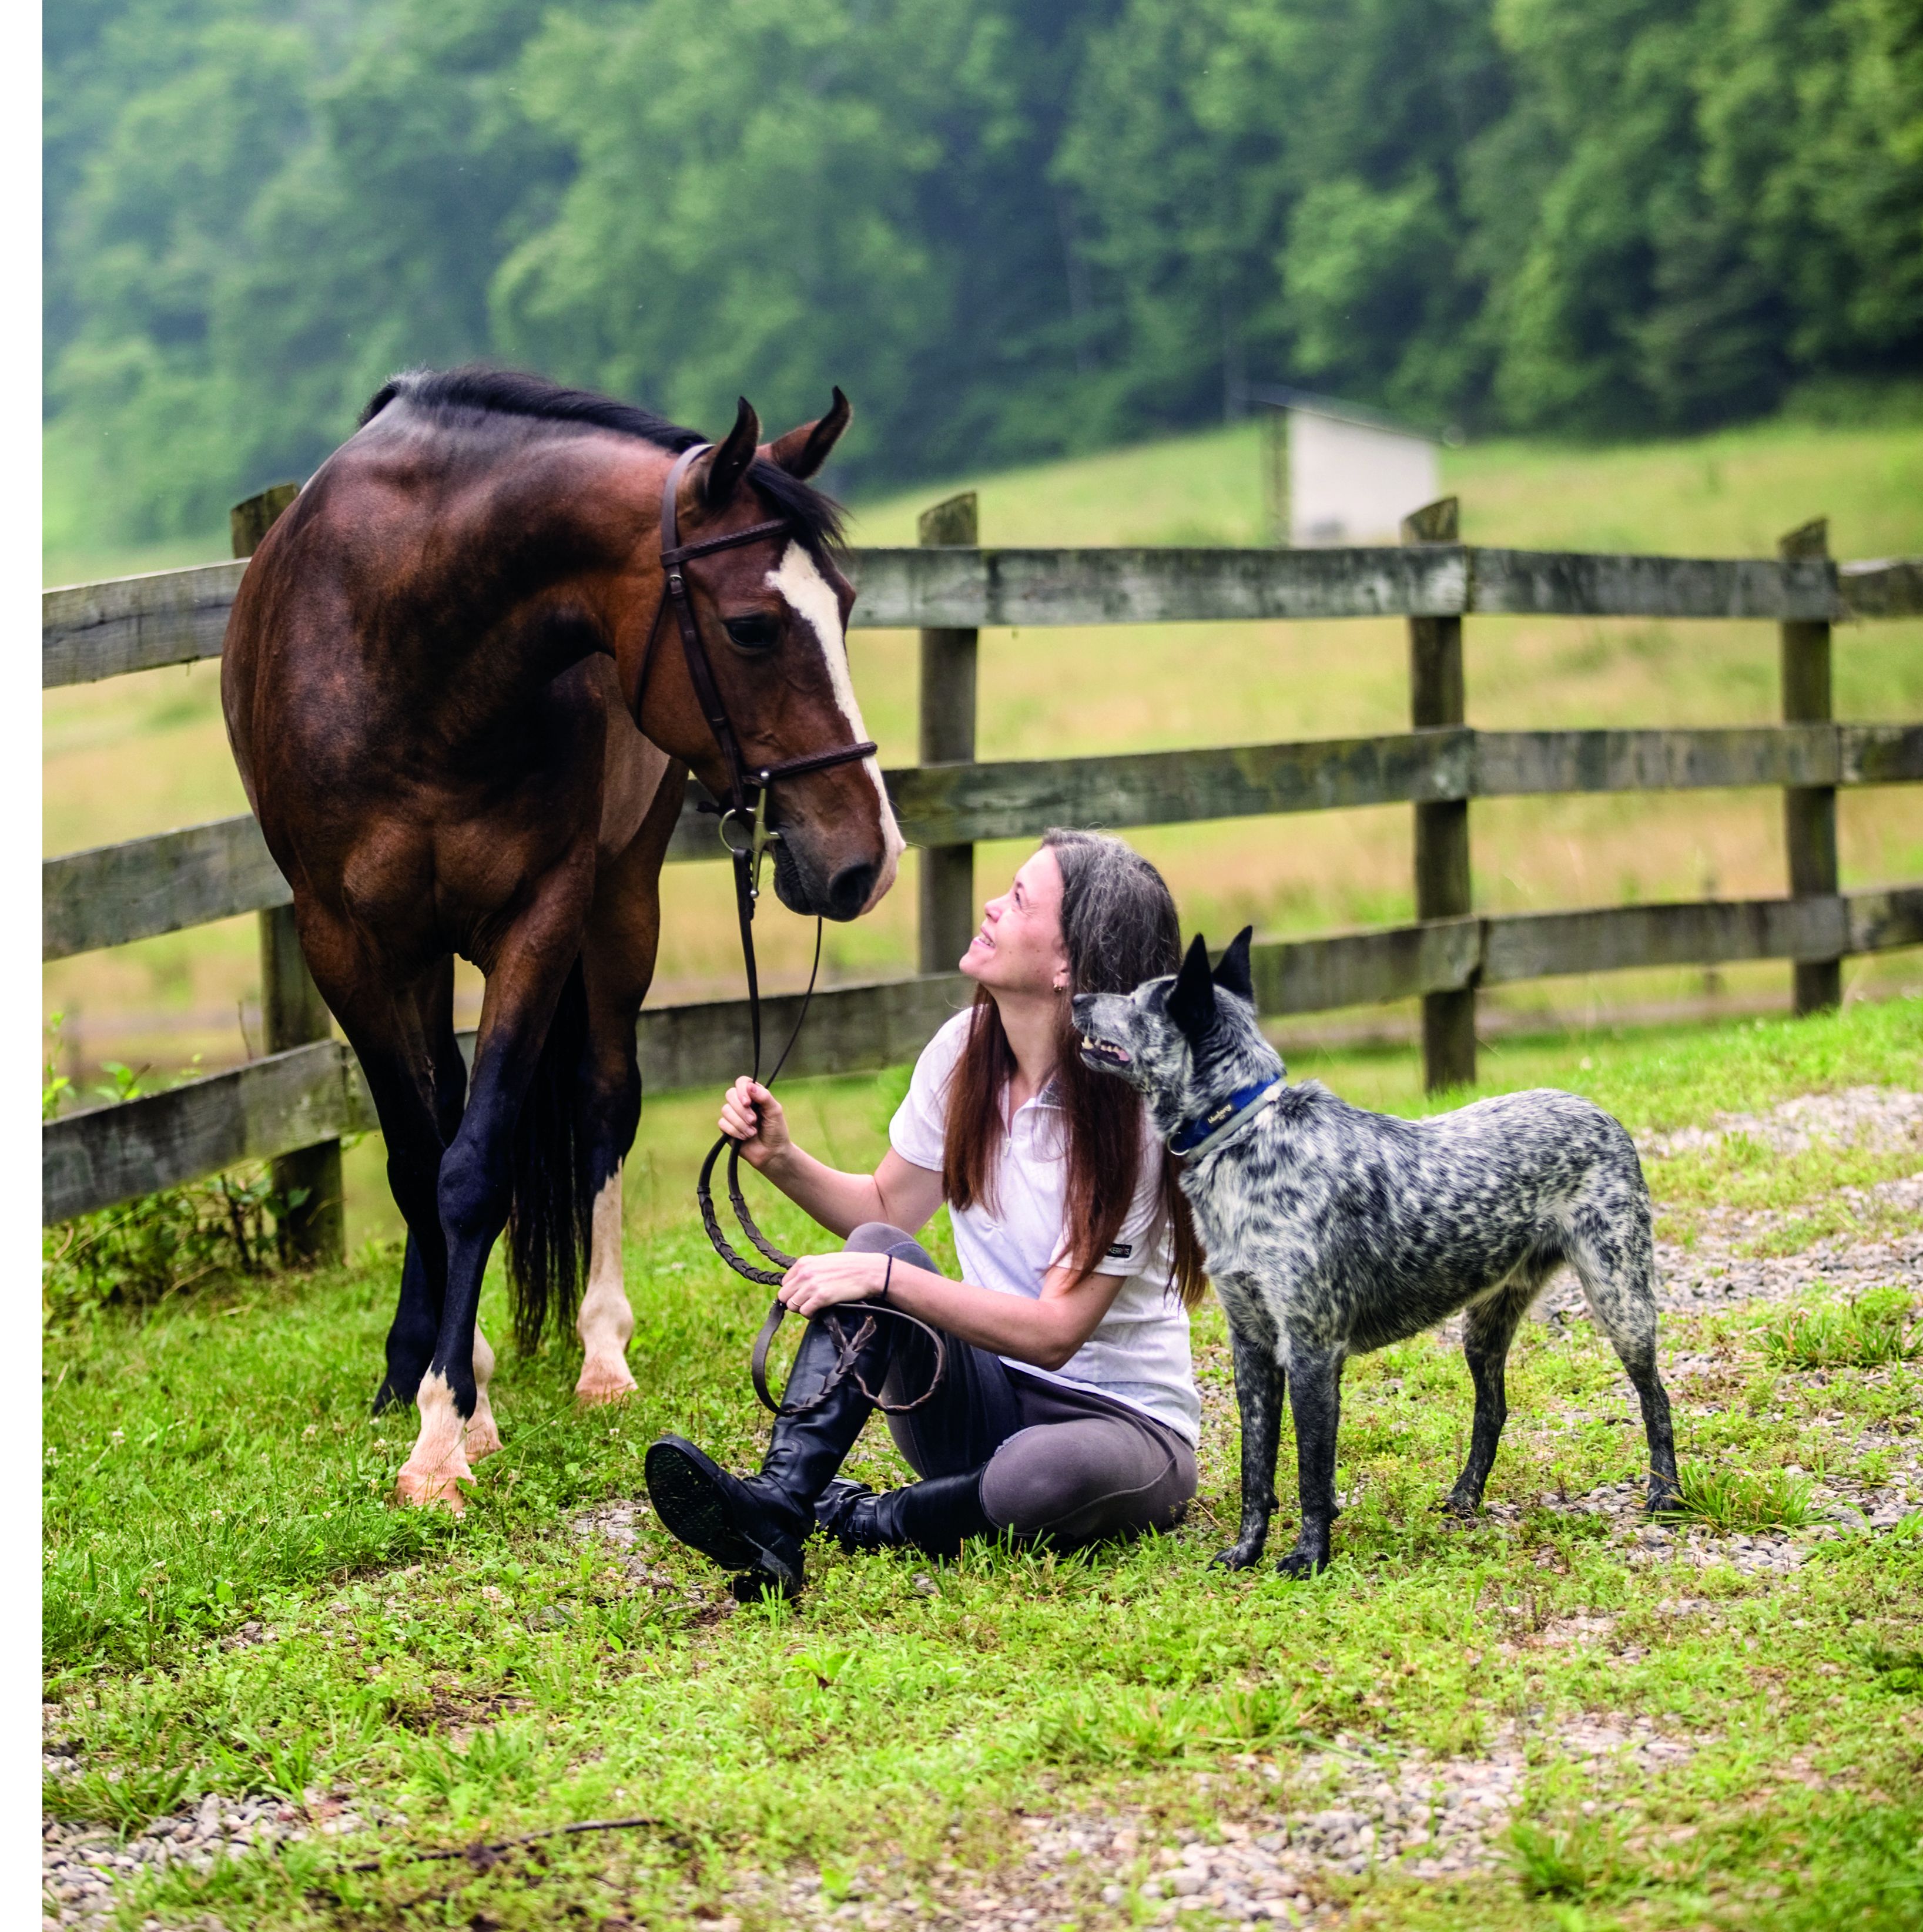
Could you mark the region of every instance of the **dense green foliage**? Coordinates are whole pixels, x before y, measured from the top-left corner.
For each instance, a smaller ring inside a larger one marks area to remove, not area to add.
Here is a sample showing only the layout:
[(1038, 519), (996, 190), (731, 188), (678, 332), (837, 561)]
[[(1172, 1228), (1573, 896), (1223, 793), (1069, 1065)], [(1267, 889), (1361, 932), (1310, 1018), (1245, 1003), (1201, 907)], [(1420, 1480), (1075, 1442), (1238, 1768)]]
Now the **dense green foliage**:
[(713, 424), (743, 388), (781, 423), (813, 412), (839, 379), (861, 410), (840, 480), (900, 478), (1104, 442), (1209, 416), (1236, 376), (1300, 380), (1436, 418), (1591, 434), (1690, 427), (1762, 410), (1809, 376), (1912, 368), (1923, 346), (1923, 30), (1903, 0), (73, 0), (47, 19), (47, 344), (53, 504), (138, 537), (205, 526), (239, 490), (313, 466), (394, 367), (485, 354), (519, 360)]

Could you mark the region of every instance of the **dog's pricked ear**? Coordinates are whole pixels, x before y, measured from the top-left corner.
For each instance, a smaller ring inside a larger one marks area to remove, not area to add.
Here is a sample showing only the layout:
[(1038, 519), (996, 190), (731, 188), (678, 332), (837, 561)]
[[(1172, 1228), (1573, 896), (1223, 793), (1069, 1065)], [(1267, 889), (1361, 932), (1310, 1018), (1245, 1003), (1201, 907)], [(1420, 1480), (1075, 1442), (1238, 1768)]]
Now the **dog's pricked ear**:
[(1212, 973), (1213, 984), (1254, 1004), (1254, 992), (1249, 952), (1253, 926), (1245, 926), (1232, 940)]
[(727, 438), (709, 457), (702, 487), (703, 502), (710, 510), (723, 509), (732, 500), (755, 458), (760, 433), (757, 414), (745, 398), (738, 398), (738, 418)]
[(1215, 992), (1205, 940), (1199, 932), (1192, 941), (1168, 996), (1165, 1010), (1170, 1019), (1192, 1042), (1199, 1041), (1212, 1023), (1215, 1012)]

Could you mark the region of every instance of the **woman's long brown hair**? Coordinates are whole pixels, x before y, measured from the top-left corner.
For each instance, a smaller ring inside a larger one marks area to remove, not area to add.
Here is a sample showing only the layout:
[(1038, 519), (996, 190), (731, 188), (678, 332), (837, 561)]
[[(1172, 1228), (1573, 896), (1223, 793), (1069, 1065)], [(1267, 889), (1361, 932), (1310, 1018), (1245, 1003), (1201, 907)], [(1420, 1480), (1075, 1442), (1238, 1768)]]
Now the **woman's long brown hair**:
[[(1180, 926), (1171, 894), (1156, 868), (1119, 839), (1097, 833), (1059, 829), (1044, 833), (1041, 844), (1054, 853), (1063, 880), (1062, 925), (1070, 977), (1059, 1009), (1053, 1091), (1066, 1123), (1065, 1225), (1071, 1232), (1070, 1264), (1085, 1276), (1106, 1256), (1128, 1213), (1138, 1184), (1143, 1151), (1142, 1103), (1126, 1084), (1082, 1062), (1069, 1005), (1074, 993), (1128, 993), (1145, 980), (1177, 971), (1181, 963)], [(993, 1178), (1005, 1131), (1002, 1102), (1016, 1064), (991, 994), (978, 988), (966, 1041), (948, 1090), (945, 1130), (944, 1192), (951, 1205), (994, 1208)], [(1172, 1155), (1161, 1150), (1161, 1198), (1173, 1231), (1173, 1282), (1184, 1305), (1193, 1307), (1206, 1291), (1202, 1252)]]

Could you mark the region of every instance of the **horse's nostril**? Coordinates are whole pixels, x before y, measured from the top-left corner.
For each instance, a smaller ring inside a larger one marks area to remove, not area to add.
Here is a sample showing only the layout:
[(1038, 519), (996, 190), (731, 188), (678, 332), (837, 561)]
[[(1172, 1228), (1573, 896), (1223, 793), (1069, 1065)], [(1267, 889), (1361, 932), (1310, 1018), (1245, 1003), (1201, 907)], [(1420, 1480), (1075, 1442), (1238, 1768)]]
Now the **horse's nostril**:
[(832, 878), (828, 886), (827, 916), (839, 920), (852, 920), (867, 904), (878, 875), (879, 866), (873, 862), (864, 862), (842, 868)]

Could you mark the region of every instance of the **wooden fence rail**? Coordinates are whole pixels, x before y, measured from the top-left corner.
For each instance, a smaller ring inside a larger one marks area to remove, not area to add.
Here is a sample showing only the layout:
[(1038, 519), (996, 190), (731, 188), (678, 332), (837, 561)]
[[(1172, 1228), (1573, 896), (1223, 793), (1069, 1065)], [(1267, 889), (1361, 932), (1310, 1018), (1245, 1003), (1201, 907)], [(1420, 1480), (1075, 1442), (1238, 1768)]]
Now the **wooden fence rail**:
[[(860, 592), (851, 620), (855, 628), (946, 629), (1199, 622), (1509, 614), (1837, 622), (1923, 615), (1923, 561), (1832, 564), (1823, 560), (1705, 560), (1489, 549), (1453, 543), (1414, 547), (1280, 550), (1222, 549), (1003, 550), (951, 547), (853, 550), (848, 572)], [(43, 594), (43, 686), (47, 688), (218, 656), (242, 561), (49, 590)]]
[[(857, 626), (922, 632), (922, 764), (885, 774), (906, 837), (926, 855), (918, 976), (822, 992), (791, 1065), (802, 1073), (860, 1070), (908, 1060), (970, 990), (960, 976), (928, 969), (957, 952), (951, 929), (972, 911), (972, 846), (1064, 823), (1128, 826), (1400, 803), (1416, 810), (1420, 921), (1404, 926), (1257, 945), (1253, 960), (1261, 1010), (1278, 1016), (1418, 995), (1425, 1000), (1426, 1066), (1432, 1085), (1473, 1076), (1475, 993), (1504, 982), (1621, 968), (1771, 959), (1795, 962), (1798, 1004), (1819, 1004), (1842, 957), (1923, 943), (1923, 885), (1851, 893), (1835, 890), (1834, 799), (1837, 788), (1923, 782), (1923, 724), (1846, 724), (1829, 718), (1828, 654), (1833, 623), (1923, 615), (1923, 560), (1833, 563), (1816, 524), (1792, 533), (1777, 560), (1697, 560), (1495, 550), (1456, 543), (1453, 502), (1417, 513), (1404, 546), (1321, 550), (978, 549), (972, 500), (956, 499), (924, 518), (921, 548), (854, 552)], [(973, 761), (975, 638), (983, 627), (1387, 616), (1410, 620), (1414, 730), (1369, 737), (1034, 761)], [(1792, 842), (1792, 897), (1486, 917), (1468, 910), (1468, 802), (1510, 796), (1757, 786), (1783, 788)], [(1462, 618), (1494, 614), (1767, 620), (1783, 627), (1786, 723), (1728, 729), (1485, 732), (1462, 724)], [(43, 1218), (56, 1222), (251, 1160), (325, 1156), (342, 1136), (377, 1126), (352, 1052), (318, 1038), (154, 1096), (72, 1114), (43, 1130)], [(43, 958), (50, 961), (247, 912), (263, 915), (263, 958), (293, 987), (284, 910), (290, 896), (251, 818), (242, 817), (49, 860), (43, 867)], [(43, 685), (49, 688), (216, 656), (244, 561), (47, 592), (44, 598)], [(644, 1011), (638, 1040), (644, 1082), (654, 1090), (721, 1083), (739, 1070), (745, 1006), (723, 1000)], [(697, 817), (692, 784), (670, 860), (719, 858), (712, 819)], [(251, 547), (292, 493), (280, 490), (236, 508), (236, 547)], [(792, 1024), (792, 998), (770, 1002), (771, 1029)], [(338, 1247), (338, 1214), (320, 1244)]]
[[(918, 848), (951, 847), (1037, 834), (1055, 823), (1134, 826), (1381, 805), (1555, 794), (1774, 787), (1847, 787), (1923, 781), (1923, 725), (1813, 724), (1717, 729), (1491, 732), (1462, 727), (1372, 737), (1076, 758), (906, 767), (884, 773), (906, 837)], [(250, 814), (48, 860), (43, 865), (43, 959), (49, 961), (290, 902), (290, 894)], [(701, 788), (693, 784), (667, 857), (673, 862), (721, 859), (714, 816), (698, 812)]]
[[(1255, 946), (1251, 955), (1258, 1004), (1265, 1013), (1285, 1015), (1562, 974), (1632, 966), (1818, 958), (1923, 944), (1923, 886), (1811, 899), (1709, 902), (1444, 921)], [(72, 1114), (43, 1129), (43, 1215), (50, 1224), (247, 1162), (273, 1159), (348, 1133), (376, 1130), (378, 1124), (353, 1054), (332, 1042), (298, 1047), (147, 1098)], [(798, 1076), (877, 1069), (910, 1060), (939, 1024), (971, 997), (972, 982), (951, 973), (820, 990), (788, 1069)], [(747, 1022), (745, 1002), (727, 1000), (643, 1010), (638, 1036), (644, 1085), (651, 1092), (724, 1084), (741, 1072)], [(763, 1022), (772, 1037), (783, 1038), (797, 1016), (798, 995), (768, 1000)]]

